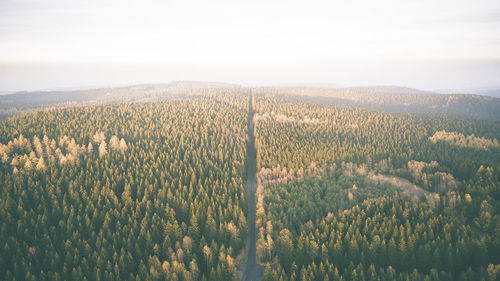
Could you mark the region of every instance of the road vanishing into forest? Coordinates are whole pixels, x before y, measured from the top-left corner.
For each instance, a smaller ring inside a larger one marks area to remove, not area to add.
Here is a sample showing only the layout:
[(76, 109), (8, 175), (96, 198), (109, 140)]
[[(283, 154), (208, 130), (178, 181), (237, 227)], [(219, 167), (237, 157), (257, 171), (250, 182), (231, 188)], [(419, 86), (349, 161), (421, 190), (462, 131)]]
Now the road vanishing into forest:
[(253, 107), (254, 99), (252, 91), (250, 89), (249, 98), (248, 129), (248, 133), (249, 139), (247, 152), (248, 176), (247, 188), (248, 208), (248, 216), (247, 220), (248, 228), (248, 242), (247, 261), (242, 278), (243, 281), (258, 281), (262, 280), (264, 268), (257, 264), (256, 255), (256, 205), (255, 201), (256, 185), (256, 153), (254, 137), (254, 124), (253, 119), (254, 111)]

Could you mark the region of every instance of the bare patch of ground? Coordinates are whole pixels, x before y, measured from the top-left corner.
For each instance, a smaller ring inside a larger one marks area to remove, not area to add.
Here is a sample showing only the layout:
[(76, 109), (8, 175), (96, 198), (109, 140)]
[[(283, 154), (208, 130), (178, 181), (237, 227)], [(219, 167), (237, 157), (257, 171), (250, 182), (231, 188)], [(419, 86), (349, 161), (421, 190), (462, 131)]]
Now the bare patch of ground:
[(367, 175), (370, 179), (378, 183), (388, 183), (400, 188), (401, 192), (399, 194), (400, 196), (410, 198), (416, 200), (418, 200), (424, 196), (430, 204), (434, 206), (438, 203), (439, 197), (438, 193), (429, 192), (414, 184), (405, 179), (400, 178), (395, 176), (391, 176), (387, 175), (377, 174), (371, 172)]

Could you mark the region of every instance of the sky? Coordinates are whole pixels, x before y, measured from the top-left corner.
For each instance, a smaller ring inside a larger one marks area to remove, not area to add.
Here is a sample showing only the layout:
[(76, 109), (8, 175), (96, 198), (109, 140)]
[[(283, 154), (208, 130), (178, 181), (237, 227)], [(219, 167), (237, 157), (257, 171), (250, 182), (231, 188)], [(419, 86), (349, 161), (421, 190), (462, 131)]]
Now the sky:
[(91, 0), (0, 0), (0, 91), (15, 90), (31, 90), (48, 88), (168, 82), (172, 80), (195, 80), (233, 82), (248, 85), (276, 85), (304, 83), (325, 83), (341, 86), (372, 85), (398, 85), (427, 89), (468, 89), (500, 86), (500, 0), (421, 0), (417, 1), (395, 0), (329, 0), (325, 1), (267, 0), (242, 1), (238, 0), (129, 1)]

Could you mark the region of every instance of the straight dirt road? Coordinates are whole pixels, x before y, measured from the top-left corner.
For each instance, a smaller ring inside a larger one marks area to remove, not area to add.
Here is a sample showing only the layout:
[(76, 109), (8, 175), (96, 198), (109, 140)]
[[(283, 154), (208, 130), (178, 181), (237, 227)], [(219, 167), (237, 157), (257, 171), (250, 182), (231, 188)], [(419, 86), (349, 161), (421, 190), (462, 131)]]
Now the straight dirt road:
[(248, 226), (248, 244), (247, 261), (242, 280), (245, 281), (258, 281), (262, 280), (263, 274), (263, 267), (257, 264), (256, 257), (256, 206), (255, 202), (256, 182), (256, 154), (254, 138), (254, 124), (253, 120), (254, 110), (254, 100), (252, 92), (250, 90), (249, 99), (248, 130), (249, 139), (247, 152), (248, 174), (247, 192), (248, 200), (248, 216), (247, 220)]

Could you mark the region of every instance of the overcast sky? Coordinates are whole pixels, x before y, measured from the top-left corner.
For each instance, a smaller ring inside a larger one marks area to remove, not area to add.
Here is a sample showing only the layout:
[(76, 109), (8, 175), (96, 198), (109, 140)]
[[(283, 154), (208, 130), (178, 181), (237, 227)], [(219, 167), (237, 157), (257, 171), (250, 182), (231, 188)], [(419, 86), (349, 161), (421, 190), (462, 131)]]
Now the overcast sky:
[(92, 85), (109, 85), (148, 82), (166, 82), (177, 79), (212, 80), (250, 84), (274, 84), (312, 82), (330, 83), (345, 86), (351, 85), (392, 84), (430, 89), (448, 88), (459, 89), (500, 86), (500, 0), (421, 0), (417, 1), (385, 0), (271, 1), (256, 0), (250, 1), (226, 0), (199, 1), (191, 0), (175, 1), (41, 0), (0, 0), (0, 90), (13, 90)]

